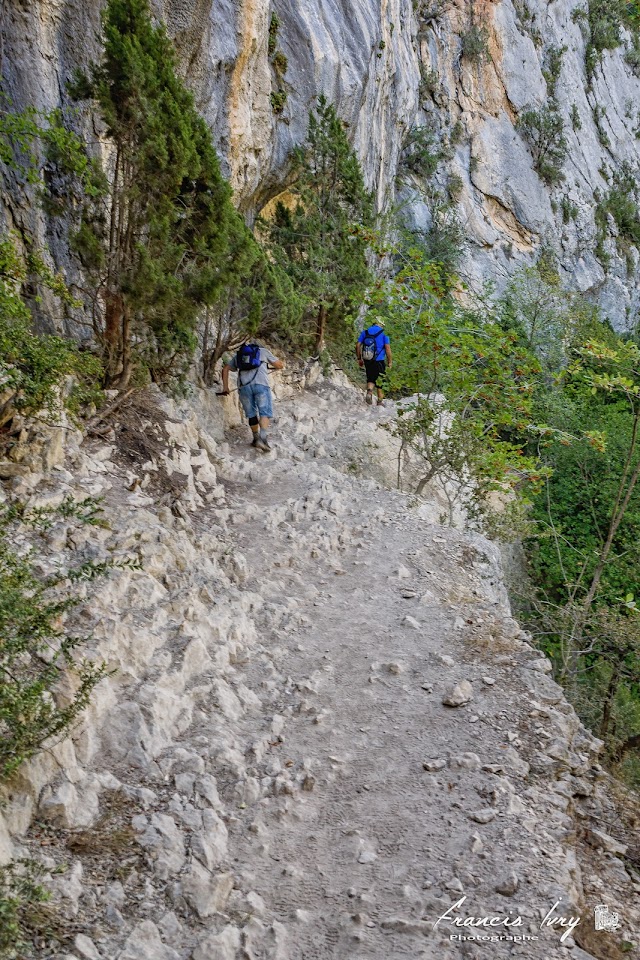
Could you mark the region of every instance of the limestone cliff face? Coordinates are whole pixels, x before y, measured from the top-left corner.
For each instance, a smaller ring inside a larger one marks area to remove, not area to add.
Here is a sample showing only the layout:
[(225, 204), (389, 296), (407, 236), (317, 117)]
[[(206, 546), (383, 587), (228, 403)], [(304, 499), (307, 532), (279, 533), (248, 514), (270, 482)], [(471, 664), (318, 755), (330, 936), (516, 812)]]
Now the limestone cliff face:
[[(463, 271), (474, 286), (490, 278), (500, 286), (517, 267), (534, 259), (542, 243), (556, 248), (566, 282), (598, 298), (618, 327), (633, 319), (638, 306), (637, 251), (616, 242), (616, 225), (609, 216), (598, 259), (593, 252), (599, 235), (594, 216), (598, 196), (606, 196), (608, 185), (603, 175), (627, 161), (635, 170), (640, 159), (637, 135), (640, 83), (624, 60), (625, 46), (606, 52), (589, 85), (585, 69), (586, 28), (573, 16), (575, 0), (475, 0), (472, 17), (488, 31), (488, 56), (479, 61), (463, 55), (461, 39), (471, 22), (470, 0), (413, 3), (409, 0), (218, 0), (157, 0), (155, 6), (177, 44), (184, 72), (214, 135), (241, 208), (249, 218), (286, 187), (290, 150), (304, 139), (309, 109), (321, 91), (334, 101), (350, 128), (366, 174), (382, 209), (400, 200), (410, 223), (427, 230), (432, 222), (434, 192), (457, 174), (456, 205), (467, 238)], [(64, 84), (78, 64), (87, 62), (98, 53), (99, 7), (97, 0), (47, 0), (36, 5), (13, 0), (3, 10), (3, 72), (5, 88), (17, 107), (32, 103), (49, 108), (64, 99)], [(531, 150), (515, 126), (523, 109), (543, 107), (551, 94), (542, 70), (551, 49), (565, 47), (556, 95), (569, 147), (562, 184), (550, 189), (535, 171)], [(430, 187), (412, 176), (400, 176), (403, 144), (410, 127), (425, 125), (436, 132), (444, 158)], [(28, 214), (14, 203), (11, 219), (20, 224)], [(602, 251), (609, 255), (608, 271), (604, 269)]]
[[(425, 121), (450, 130), (458, 120), (462, 127), (450, 168), (463, 180), (458, 209), (469, 240), (465, 268), (472, 281), (494, 280), (499, 286), (518, 266), (534, 257), (541, 243), (556, 249), (567, 284), (594, 295), (617, 326), (623, 327), (638, 312), (637, 251), (632, 247), (628, 258), (619, 255), (615, 224), (609, 219), (604, 248), (610, 259), (608, 273), (594, 254), (598, 232), (594, 217), (598, 196), (606, 196), (609, 186), (602, 173), (617, 171), (626, 160), (636, 171), (640, 155), (637, 135), (640, 82), (625, 62), (625, 46), (606, 52), (589, 85), (585, 69), (586, 29), (573, 15), (578, 5), (572, 0), (512, 2), (485, 0), (475, 6), (475, 20), (488, 28), (488, 57), (481, 63), (462, 56), (460, 37), (470, 24), (469, 2), (454, 0), (439, 19), (419, 22), (419, 51), (423, 69), (437, 75), (436, 90), (420, 100)], [(535, 171), (531, 151), (515, 125), (524, 110), (545, 107), (552, 92), (542, 72), (552, 49), (565, 49), (555, 91), (568, 145), (567, 158), (563, 166), (564, 180), (554, 188), (549, 188)]]

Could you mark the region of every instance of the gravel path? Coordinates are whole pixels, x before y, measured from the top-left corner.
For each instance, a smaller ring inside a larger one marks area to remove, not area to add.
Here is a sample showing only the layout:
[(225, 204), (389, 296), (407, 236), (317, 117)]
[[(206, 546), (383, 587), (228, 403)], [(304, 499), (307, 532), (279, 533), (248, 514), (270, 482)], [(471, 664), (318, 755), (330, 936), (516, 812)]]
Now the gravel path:
[[(615, 808), (607, 798), (596, 746), (548, 674), (550, 668), (510, 616), (497, 548), (477, 535), (430, 522), (440, 509), (436, 502), (419, 504), (384, 485), (394, 473), (394, 449), (384, 425), (394, 409), (365, 409), (355, 390), (326, 383), (279, 402), (271, 455), (250, 450), (246, 427), (231, 430), (225, 443), (205, 432), (214, 415), (167, 403), (148, 415), (170, 439), (166, 454), (126, 456), (111, 447), (84, 445), (43, 496), (85, 493), (103, 497), (108, 527), (88, 530), (76, 544), (63, 529), (52, 531), (52, 548), (98, 559), (135, 550), (143, 565), (97, 584), (85, 615), (95, 624), (96, 654), (114, 669), (96, 693), (84, 727), (60, 752), (48, 775), (35, 765), (30, 803), (39, 816), (26, 840), (30, 854), (44, 855), (66, 952), (36, 951), (37, 960), (372, 960), (528, 957), (534, 960), (620, 960), (619, 940), (637, 937), (637, 892), (615, 843)], [(617, 935), (593, 931), (593, 906), (599, 902), (620, 911), (623, 926)], [(6, 807), (9, 822), (24, 823), (26, 789)], [(594, 824), (605, 832), (590, 848), (584, 844)]]
[[(554, 719), (570, 712), (544, 673), (548, 665), (521, 639), (501, 593), (495, 553), (487, 542), (421, 521), (397, 493), (356, 489), (335, 510), (347, 523), (336, 552), (304, 551), (310, 527), (327, 522), (326, 509), (292, 512), (265, 536), (256, 534), (255, 519), (236, 528), (237, 545), (249, 564), (248, 588), (265, 594), (274, 606), (295, 599), (301, 627), (284, 637), (279, 628), (269, 630), (269, 617), (257, 620), (284, 688), (278, 684), (272, 706), (276, 717), (286, 717), (283, 733), (273, 738), (262, 768), (276, 788), (280, 769), (303, 771), (302, 789), (265, 797), (239, 815), (232, 834), (235, 856), (281, 934), (283, 955), (298, 960), (472, 956), (523, 956), (549, 959), (566, 955), (558, 934), (540, 921), (559, 899), (554, 915), (574, 916), (578, 870), (570, 843), (575, 827), (567, 812), (571, 773), (553, 783), (547, 770), (531, 773), (525, 757), (540, 748), (533, 727), (552, 740)], [(271, 475), (259, 493), (266, 516), (290, 502), (305, 472), (281, 454), (255, 465)], [(453, 941), (449, 935), (483, 933), (435, 921), (464, 895), (465, 901), (455, 913), (463, 917), (522, 918), (522, 925), (493, 927), (491, 944)], [(443, 697), (452, 684), (471, 680), (474, 700), (458, 708), (443, 705)], [(357, 428), (355, 418), (340, 425), (334, 449), (344, 454), (344, 441)], [(383, 515), (363, 529), (360, 522), (369, 503)], [(257, 484), (253, 481), (237, 494), (255, 502)], [(248, 666), (250, 684), (261, 687), (256, 665)], [(539, 680), (544, 703), (531, 702)], [(242, 456), (244, 440), (238, 441), (233, 455)], [(498, 934), (531, 938), (494, 940)]]

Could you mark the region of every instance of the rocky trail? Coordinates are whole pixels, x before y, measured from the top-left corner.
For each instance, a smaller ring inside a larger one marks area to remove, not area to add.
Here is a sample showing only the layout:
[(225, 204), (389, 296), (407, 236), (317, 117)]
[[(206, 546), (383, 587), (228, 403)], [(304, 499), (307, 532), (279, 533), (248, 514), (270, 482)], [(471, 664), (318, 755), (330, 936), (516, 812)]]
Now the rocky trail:
[[(247, 447), (248, 431), (230, 417), (223, 437), (217, 401), (200, 398), (199, 406), (164, 403), (161, 433), (142, 413), (138, 466), (119, 442), (84, 441), (32, 494), (33, 502), (52, 502), (63, 490), (102, 496), (111, 529), (52, 530), (50, 546), (82, 556), (137, 555), (143, 568), (114, 573), (97, 589), (87, 609), (99, 656), (114, 669), (74, 737), (28, 768), (7, 801), (4, 817), (16, 849), (43, 858), (62, 924), (63, 950), (52, 951), (44, 939), (38, 956), (83, 960), (395, 960), (400, 958), (525, 957), (547, 960), (623, 957), (623, 942), (638, 944), (640, 882), (633, 872), (634, 849), (615, 841), (620, 808), (597, 758), (599, 745), (581, 726), (543, 659), (510, 615), (498, 549), (478, 535), (436, 524), (437, 504), (419, 505), (381, 483), (393, 466), (393, 444), (381, 426), (394, 408), (368, 410), (354, 389), (322, 380), (303, 392), (280, 390), (272, 453), (263, 456)], [(593, 932), (593, 908), (602, 902), (621, 917), (617, 932)], [(454, 926), (452, 917), (495, 918), (491, 927)], [(149, 455), (150, 437), (164, 435), (166, 452)]]

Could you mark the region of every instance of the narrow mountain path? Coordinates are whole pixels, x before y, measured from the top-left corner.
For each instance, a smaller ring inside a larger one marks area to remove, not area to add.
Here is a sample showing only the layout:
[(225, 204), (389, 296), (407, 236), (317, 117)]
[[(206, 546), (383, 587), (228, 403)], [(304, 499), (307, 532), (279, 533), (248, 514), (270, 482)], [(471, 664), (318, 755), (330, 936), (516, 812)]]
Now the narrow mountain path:
[[(510, 616), (497, 547), (475, 534), (429, 522), (440, 510), (388, 488), (396, 454), (385, 429), (394, 408), (365, 408), (357, 391), (326, 381), (278, 402), (272, 454), (251, 450), (246, 426), (212, 438), (220, 412), (206, 396), (198, 410), (151, 397), (111, 445), (85, 441), (38, 493), (41, 500), (89, 494), (104, 497), (105, 526), (71, 534), (64, 525), (50, 533), (53, 564), (64, 550), (74, 559), (139, 555), (140, 570), (125, 569), (95, 584), (82, 623), (95, 634), (93, 656), (106, 661), (112, 673), (96, 691), (85, 721), (49, 768), (36, 764), (29, 786), (6, 802), (7, 822), (33, 826), (23, 843), (46, 865), (66, 953), (36, 950), (38, 960), (441, 960), (472, 957), (618, 960), (620, 936), (634, 942), (637, 917), (634, 887), (616, 841), (615, 807), (604, 801), (596, 741), (586, 733), (548, 673), (550, 668)], [(593, 906), (599, 902), (621, 911), (623, 927), (617, 935), (593, 931)], [(582, 839), (595, 822), (601, 831), (590, 860)]]
[[(266, 614), (257, 620), (264, 642), (284, 683), (273, 690), (273, 738), (261, 763), (260, 790), (268, 793), (242, 810), (231, 834), (234, 855), (280, 933), (283, 956), (295, 958), (373, 958), (481, 956), (487, 945), (449, 940), (450, 934), (488, 933), (434, 922), (464, 896), (466, 901), (454, 913), (462, 917), (497, 917), (505, 922), (489, 930), (491, 956), (560, 957), (566, 955), (557, 934), (540, 922), (559, 899), (562, 905), (555, 913), (570, 916), (577, 866), (567, 841), (573, 830), (562, 778), (557, 791), (546, 775), (531, 775), (525, 755), (534, 750), (530, 714), (549, 719), (547, 707), (532, 702), (532, 690), (541, 679), (545, 703), (559, 704), (560, 694), (545, 677), (539, 655), (522, 642), (501, 593), (495, 554), (488, 543), (420, 520), (399, 495), (354, 484), (345, 497), (334, 477), (329, 510), (291, 500), (297, 477), (309, 472), (278, 453), (253, 463), (250, 481), (234, 495), (262, 506), (261, 524), (254, 516), (235, 528), (235, 540), (248, 565), (247, 588), (270, 598)], [(298, 624), (284, 636), (279, 625), (270, 629), (270, 608), (294, 599)], [(472, 682), (473, 701), (457, 708), (442, 704), (446, 690), (460, 681)], [(312, 526), (326, 527), (327, 551), (305, 546)], [(250, 687), (260, 690), (260, 662), (246, 667)], [(335, 516), (345, 525), (332, 551), (330, 544)], [(298, 772), (295, 792), (280, 777), (290, 770)], [(255, 470), (270, 474), (269, 482), (256, 489)], [(243, 455), (244, 439), (232, 448), (235, 458)], [(378, 514), (363, 528), (361, 518)], [(355, 420), (340, 431), (356, 430)], [(507, 926), (519, 915), (522, 925)]]

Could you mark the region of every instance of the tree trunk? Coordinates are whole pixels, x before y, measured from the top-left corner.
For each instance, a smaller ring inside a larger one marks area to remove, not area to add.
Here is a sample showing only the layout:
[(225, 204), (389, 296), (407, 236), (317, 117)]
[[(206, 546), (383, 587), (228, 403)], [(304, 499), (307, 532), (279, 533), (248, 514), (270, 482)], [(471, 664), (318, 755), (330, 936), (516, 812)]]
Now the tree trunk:
[(123, 302), (120, 294), (109, 291), (106, 296), (105, 305), (105, 324), (103, 342), (103, 350), (107, 380), (111, 382), (118, 373), (121, 360), (121, 334), (123, 318)]
[(431, 469), (419, 482), (416, 489), (416, 495), (420, 496), (423, 492), (428, 483), (432, 480), (435, 474), (435, 469)]
[(131, 345), (130, 318), (128, 309), (124, 307), (122, 313), (122, 371), (118, 383), (119, 390), (125, 390), (128, 386), (133, 370), (131, 358)]
[(223, 337), (222, 317), (220, 319), (218, 325), (214, 350), (212, 351), (210, 363), (212, 374), (215, 370), (215, 367), (227, 348), (228, 344)]
[(319, 355), (324, 348), (324, 341), (327, 313), (327, 308), (325, 304), (320, 304), (316, 322), (315, 354)]
[(614, 665), (608, 686), (603, 709), (603, 714), (600, 726), (599, 735), (600, 739), (606, 741), (609, 731), (613, 703), (619, 684), (619, 669)]

